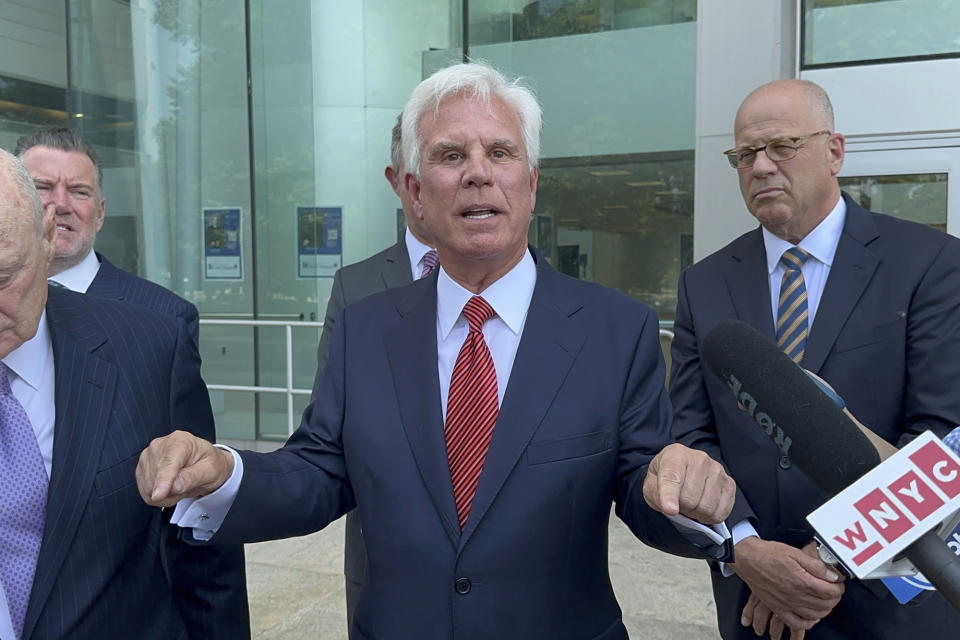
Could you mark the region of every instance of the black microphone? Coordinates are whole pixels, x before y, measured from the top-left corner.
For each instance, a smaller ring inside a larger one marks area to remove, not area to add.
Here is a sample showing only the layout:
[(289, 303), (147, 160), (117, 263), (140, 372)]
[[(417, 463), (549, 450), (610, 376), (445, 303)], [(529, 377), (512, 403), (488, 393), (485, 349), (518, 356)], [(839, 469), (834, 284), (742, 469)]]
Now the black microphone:
[[(742, 407), (774, 441), (784, 455), (828, 497), (838, 493), (880, 463), (880, 456), (871, 442), (826, 393), (795, 363), (773, 343), (749, 325), (736, 320), (726, 320), (717, 325), (702, 339), (701, 356), (708, 367), (726, 384)], [(960, 560), (933, 531), (928, 531), (903, 552), (956, 610), (960, 611)]]

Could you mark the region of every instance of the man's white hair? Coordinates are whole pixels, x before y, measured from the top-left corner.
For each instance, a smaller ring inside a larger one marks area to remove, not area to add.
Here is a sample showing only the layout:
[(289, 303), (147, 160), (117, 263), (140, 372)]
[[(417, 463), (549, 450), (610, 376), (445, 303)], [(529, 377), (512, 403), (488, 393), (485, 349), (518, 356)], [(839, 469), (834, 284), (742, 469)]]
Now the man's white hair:
[(420, 177), (421, 159), (420, 152), (423, 141), (420, 131), (420, 124), (423, 117), (429, 110), (438, 111), (443, 101), (448, 98), (462, 96), (473, 98), (487, 104), (495, 97), (503, 101), (519, 117), (523, 140), (523, 147), (531, 171), (538, 165), (540, 151), (540, 133), (542, 117), (542, 110), (533, 92), (518, 79), (509, 81), (497, 70), (485, 63), (474, 62), (453, 65), (440, 70), (423, 81), (414, 90), (402, 114), (402, 133), (401, 138), (404, 162), (407, 170)]

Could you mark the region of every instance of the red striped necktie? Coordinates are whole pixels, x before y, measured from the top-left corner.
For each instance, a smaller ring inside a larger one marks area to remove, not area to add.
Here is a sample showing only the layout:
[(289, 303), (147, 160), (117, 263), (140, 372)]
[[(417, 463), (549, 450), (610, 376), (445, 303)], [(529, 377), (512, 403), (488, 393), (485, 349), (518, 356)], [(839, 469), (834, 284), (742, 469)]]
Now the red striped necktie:
[(449, 466), (460, 526), (462, 531), (466, 523), (498, 415), (498, 391), (495, 365), (482, 333), (483, 323), (494, 315), (493, 309), (482, 297), (474, 296), (465, 305), (463, 312), (469, 323), (469, 333), (460, 350), (453, 371), (448, 397), (445, 433)]

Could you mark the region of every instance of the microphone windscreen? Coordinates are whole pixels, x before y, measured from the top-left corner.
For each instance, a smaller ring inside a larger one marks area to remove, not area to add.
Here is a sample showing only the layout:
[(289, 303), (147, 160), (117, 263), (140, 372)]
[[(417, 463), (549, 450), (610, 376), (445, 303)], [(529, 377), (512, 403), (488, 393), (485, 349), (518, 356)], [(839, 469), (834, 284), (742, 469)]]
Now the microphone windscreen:
[(743, 407), (789, 458), (826, 496), (831, 496), (842, 490), (880, 462), (879, 454), (863, 433), (802, 369), (769, 340), (750, 326), (738, 320), (726, 320), (711, 330), (702, 340), (701, 355), (707, 365), (728, 387)]

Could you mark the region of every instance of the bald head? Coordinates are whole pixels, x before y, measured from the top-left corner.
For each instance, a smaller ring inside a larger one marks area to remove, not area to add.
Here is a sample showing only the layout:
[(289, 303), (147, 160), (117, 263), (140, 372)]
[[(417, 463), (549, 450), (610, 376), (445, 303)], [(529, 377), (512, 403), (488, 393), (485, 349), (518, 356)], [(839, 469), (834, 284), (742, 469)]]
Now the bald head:
[(835, 130), (834, 114), (831, 102), (825, 90), (817, 84), (808, 80), (796, 79), (779, 79), (763, 85), (754, 90), (745, 98), (737, 112), (735, 123), (735, 131), (741, 127), (742, 115), (747, 107), (754, 102), (778, 97), (793, 101), (808, 114), (816, 127), (822, 129)]
[(46, 301), (48, 288), (46, 274), (53, 257), (56, 232), (52, 207), (43, 213), (33, 182), (20, 160), (0, 149), (0, 358), (6, 356), (36, 334)]
[(30, 221), (38, 237), (42, 234), (43, 208), (32, 178), (20, 159), (0, 148), (0, 179), (2, 183), (3, 205), (0, 211), (0, 218), (5, 227), (15, 221)]

